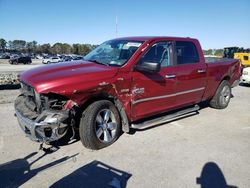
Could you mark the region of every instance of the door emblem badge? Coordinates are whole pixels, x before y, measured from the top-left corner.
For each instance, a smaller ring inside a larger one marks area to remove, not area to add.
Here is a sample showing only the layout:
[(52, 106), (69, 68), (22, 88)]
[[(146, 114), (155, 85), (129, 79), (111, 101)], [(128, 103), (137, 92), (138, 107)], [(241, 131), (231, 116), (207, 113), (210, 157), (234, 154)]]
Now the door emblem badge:
[(136, 88), (132, 90), (132, 93), (135, 94), (140, 94), (144, 93), (144, 88)]

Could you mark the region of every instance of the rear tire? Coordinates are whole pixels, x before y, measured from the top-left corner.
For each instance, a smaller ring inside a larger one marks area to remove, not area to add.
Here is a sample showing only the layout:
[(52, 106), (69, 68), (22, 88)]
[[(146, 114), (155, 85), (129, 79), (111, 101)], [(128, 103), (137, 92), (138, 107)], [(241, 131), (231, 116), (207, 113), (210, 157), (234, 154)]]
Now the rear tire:
[(211, 100), (210, 102), (210, 106), (216, 109), (223, 109), (227, 107), (230, 101), (231, 95), (231, 87), (228, 81), (227, 80), (223, 80), (220, 84), (215, 94)]
[(116, 141), (120, 135), (121, 131), (121, 126), (119, 114), (116, 108), (113, 103), (107, 100), (101, 100), (95, 102), (88, 106), (86, 110), (83, 112), (82, 117), (80, 123), (79, 131), (80, 137), (82, 143), (85, 147), (90, 149), (97, 150), (106, 147), (110, 145)]

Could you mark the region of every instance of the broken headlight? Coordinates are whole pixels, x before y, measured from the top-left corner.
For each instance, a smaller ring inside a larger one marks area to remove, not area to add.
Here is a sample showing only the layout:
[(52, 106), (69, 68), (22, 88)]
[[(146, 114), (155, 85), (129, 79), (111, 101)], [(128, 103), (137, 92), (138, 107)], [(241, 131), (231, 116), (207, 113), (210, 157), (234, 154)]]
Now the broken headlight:
[(39, 95), (39, 94), (34, 95), (37, 97), (36, 102), (37, 100), (37, 106), (40, 110), (40, 112), (44, 110), (52, 109), (53, 110), (62, 110), (64, 106), (68, 100), (68, 98), (57, 94), (50, 93), (48, 94), (43, 94)]

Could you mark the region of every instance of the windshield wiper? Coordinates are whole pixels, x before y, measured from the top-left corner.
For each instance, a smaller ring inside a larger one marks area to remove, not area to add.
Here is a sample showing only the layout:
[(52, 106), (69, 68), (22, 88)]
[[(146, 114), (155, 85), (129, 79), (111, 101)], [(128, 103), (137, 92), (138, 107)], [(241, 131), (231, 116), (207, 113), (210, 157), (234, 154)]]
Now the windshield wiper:
[(86, 61), (94, 62), (94, 63), (103, 65), (110, 66), (108, 64), (97, 61), (99, 60), (93, 59), (88, 60)]

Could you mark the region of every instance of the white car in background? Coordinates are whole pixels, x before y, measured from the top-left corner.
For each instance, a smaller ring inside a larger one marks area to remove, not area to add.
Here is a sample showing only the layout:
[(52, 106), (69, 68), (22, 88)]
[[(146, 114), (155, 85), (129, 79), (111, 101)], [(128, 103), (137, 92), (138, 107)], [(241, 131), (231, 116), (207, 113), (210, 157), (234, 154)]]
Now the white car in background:
[(250, 67), (246, 67), (248, 68), (244, 68), (242, 73), (241, 82), (242, 83), (246, 84), (250, 84)]
[(51, 57), (49, 58), (44, 58), (42, 62), (43, 64), (47, 64), (54, 63), (62, 62), (63, 60), (58, 57)]

